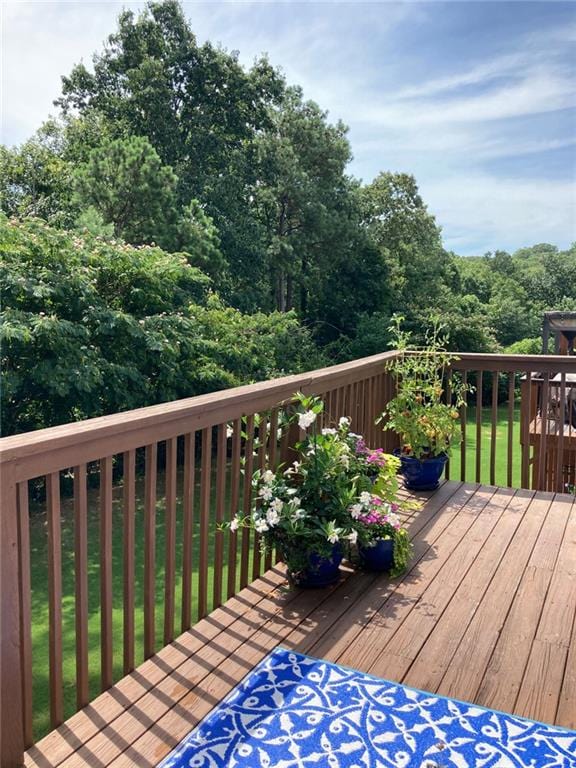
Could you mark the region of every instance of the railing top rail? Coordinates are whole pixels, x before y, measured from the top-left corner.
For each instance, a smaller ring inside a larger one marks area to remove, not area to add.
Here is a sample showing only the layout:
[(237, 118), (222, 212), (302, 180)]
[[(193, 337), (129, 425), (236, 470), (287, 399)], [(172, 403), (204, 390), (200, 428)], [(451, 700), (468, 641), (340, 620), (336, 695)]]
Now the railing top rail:
[(479, 353), (457, 353), (458, 359), (452, 362), (451, 366), (454, 370), (516, 372), (532, 372), (567, 373), (576, 372), (576, 357), (563, 355), (523, 355)]
[(0, 439), (0, 460), (5, 466), (9, 463), (18, 481), (104, 457), (232, 419), (272, 407), (288, 399), (297, 391), (320, 391), (337, 387), (382, 372), (384, 364), (397, 354), (392, 351), (321, 369), (189, 398), (7, 437)]

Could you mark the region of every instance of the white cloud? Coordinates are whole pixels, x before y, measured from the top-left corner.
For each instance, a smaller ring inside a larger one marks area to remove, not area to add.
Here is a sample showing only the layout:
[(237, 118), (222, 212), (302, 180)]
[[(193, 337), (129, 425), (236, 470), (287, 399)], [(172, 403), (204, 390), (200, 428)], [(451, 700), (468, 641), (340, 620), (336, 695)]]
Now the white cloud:
[(446, 248), (468, 253), (478, 241), (480, 232), (485, 245), (482, 250), (501, 248), (515, 249), (521, 245), (539, 242), (550, 242), (566, 247), (576, 239), (576, 222), (572, 213), (576, 208), (576, 191), (573, 183), (566, 181), (531, 179), (498, 178), (490, 175), (477, 173), (449, 175), (443, 178), (421, 179), (420, 188), (425, 199), (431, 201), (430, 209), (444, 229)]

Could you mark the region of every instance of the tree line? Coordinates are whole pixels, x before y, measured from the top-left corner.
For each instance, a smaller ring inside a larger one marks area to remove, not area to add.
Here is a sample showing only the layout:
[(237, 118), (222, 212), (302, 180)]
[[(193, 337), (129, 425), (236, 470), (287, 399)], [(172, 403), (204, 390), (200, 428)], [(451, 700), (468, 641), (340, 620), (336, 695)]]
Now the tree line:
[(157, 402), (386, 350), (390, 316), (399, 311), (416, 332), (440, 309), (450, 332), (453, 346), (462, 351), (492, 351), (516, 344), (521, 352), (536, 345), (544, 309), (576, 309), (576, 247), (563, 252), (546, 243), (511, 254), (500, 251), (475, 258), (461, 258), (443, 248), (441, 230), (422, 199), (412, 175), (382, 171), (369, 185), (352, 177), (347, 170), (352, 155), (346, 127), (308, 99), (263, 56), (248, 69), (240, 66), (237, 55), (208, 43), (199, 44), (177, 0), (149, 3), (143, 12), (124, 11), (90, 69), (79, 63), (63, 80), (57, 115), (18, 148), (0, 147), (2, 338), (3, 393), (2, 432), (6, 434)]

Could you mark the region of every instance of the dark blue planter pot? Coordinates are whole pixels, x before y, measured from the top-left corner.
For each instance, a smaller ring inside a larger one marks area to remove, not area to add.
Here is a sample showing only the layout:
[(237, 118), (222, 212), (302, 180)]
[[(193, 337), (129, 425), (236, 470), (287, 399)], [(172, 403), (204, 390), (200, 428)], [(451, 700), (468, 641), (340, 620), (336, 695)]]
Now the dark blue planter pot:
[(292, 574), (291, 578), (296, 586), (304, 588), (319, 588), (328, 586), (337, 582), (340, 576), (339, 568), (343, 555), (343, 551), (340, 543), (333, 546), (331, 557), (322, 557), (315, 553), (310, 553), (309, 560), (310, 566), (306, 569), (296, 574)]
[(359, 547), (359, 553), (362, 565), (366, 570), (373, 571), (390, 571), (393, 566), (393, 561), (394, 543), (392, 539), (380, 539), (373, 547)]
[(438, 487), (439, 481), (449, 456), (444, 454), (431, 458), (426, 459), (422, 461), (413, 457), (403, 455), (399, 449), (395, 449), (393, 453), (400, 458), (401, 464), (400, 472), (404, 476), (406, 487), (412, 490), (433, 490)]

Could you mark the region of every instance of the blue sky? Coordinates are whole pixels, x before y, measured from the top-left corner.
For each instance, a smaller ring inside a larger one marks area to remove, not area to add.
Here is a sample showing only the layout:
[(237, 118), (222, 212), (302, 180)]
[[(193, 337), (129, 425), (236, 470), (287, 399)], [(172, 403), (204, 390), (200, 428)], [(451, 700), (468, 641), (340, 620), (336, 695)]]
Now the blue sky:
[[(305, 94), (327, 109), (332, 120), (341, 119), (347, 124), (354, 157), (349, 171), (368, 183), (381, 169), (414, 173), (426, 203), (442, 227), (446, 247), (464, 255), (502, 248), (510, 250), (545, 240), (566, 248), (576, 237), (576, 2), (275, 2), (216, 2), (183, 4), (199, 40), (210, 39), (238, 52), (246, 65), (263, 52), (284, 71), (289, 81), (303, 86)], [(142, 3), (86, 2), (10, 2), (2, 1), (3, 96), (2, 139), (9, 145), (25, 140), (53, 110), (51, 102), (59, 94), (60, 76), (82, 57), (86, 63), (113, 27), (121, 5), (138, 8)]]

